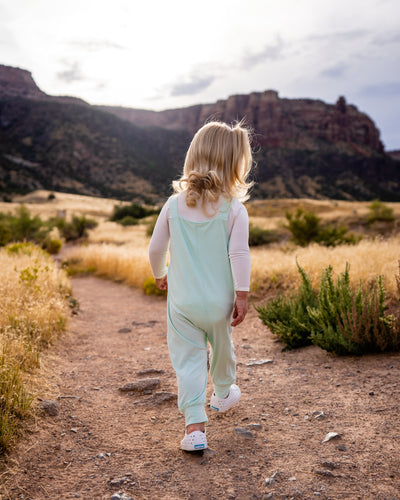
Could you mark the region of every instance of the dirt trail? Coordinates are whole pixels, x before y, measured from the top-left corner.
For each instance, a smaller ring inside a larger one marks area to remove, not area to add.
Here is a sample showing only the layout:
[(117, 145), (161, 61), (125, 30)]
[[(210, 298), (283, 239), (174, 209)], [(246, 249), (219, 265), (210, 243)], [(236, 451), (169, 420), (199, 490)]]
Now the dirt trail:
[[(281, 352), (282, 347), (265, 329), (254, 310), (234, 332), (238, 369), (238, 381), (243, 393), (241, 404), (224, 416), (209, 413), (208, 438), (210, 450), (195, 455), (183, 452), (178, 448), (185, 422), (177, 410), (174, 395), (176, 391), (175, 375), (170, 364), (166, 342), (165, 299), (146, 296), (126, 286), (90, 277), (73, 279), (74, 293), (80, 304), (80, 313), (70, 319), (67, 333), (51, 351), (46, 363), (50, 365), (59, 394), (50, 396), (57, 400), (58, 412), (57, 416), (43, 415), (11, 456), (9, 475), (3, 476), (2, 499), (109, 499), (119, 491), (119, 498), (148, 499), (311, 499), (400, 499), (399, 396), (400, 355), (337, 358), (315, 347), (289, 352)], [(118, 389), (125, 384), (150, 377), (160, 379), (160, 387), (147, 394), (123, 393)], [(340, 436), (322, 444), (327, 432), (336, 432)], [(272, 362), (251, 366), (251, 361), (273, 360)], [(239, 427), (247, 430), (237, 435)]]

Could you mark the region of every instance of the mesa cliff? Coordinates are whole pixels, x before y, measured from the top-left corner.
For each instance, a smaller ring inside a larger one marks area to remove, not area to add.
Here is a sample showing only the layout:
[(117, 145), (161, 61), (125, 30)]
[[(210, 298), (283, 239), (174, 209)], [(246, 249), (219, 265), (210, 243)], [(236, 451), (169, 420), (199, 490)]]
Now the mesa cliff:
[(315, 151), (326, 145), (333, 144), (342, 152), (366, 155), (383, 152), (379, 131), (372, 120), (353, 105), (348, 105), (344, 97), (339, 97), (335, 105), (329, 105), (320, 100), (279, 98), (277, 91), (268, 90), (261, 93), (252, 93), (248, 95), (235, 95), (212, 104), (197, 105), (185, 108), (157, 112), (144, 110), (102, 106), (100, 108), (141, 127), (160, 127), (172, 130), (185, 130), (192, 134), (206, 122), (215, 119), (229, 123), (242, 119), (253, 128), (257, 142), (261, 147), (272, 148), (306, 149)]
[(0, 65), (0, 193), (4, 196), (40, 189), (46, 189), (149, 202), (161, 202), (171, 191), (171, 181), (179, 176), (193, 133), (206, 122), (215, 119), (230, 123), (243, 120), (252, 129), (255, 165), (252, 176), (255, 183), (252, 195), (257, 198), (330, 198), (354, 200), (368, 200), (376, 198), (386, 201), (400, 201), (400, 168), (399, 155), (386, 153), (381, 142), (380, 133), (372, 119), (340, 96), (335, 104), (327, 104), (320, 100), (281, 98), (275, 90), (234, 96), (208, 104), (200, 104), (184, 108), (156, 111), (104, 106), (92, 106), (80, 99), (64, 96), (49, 96), (39, 88), (28, 71)]

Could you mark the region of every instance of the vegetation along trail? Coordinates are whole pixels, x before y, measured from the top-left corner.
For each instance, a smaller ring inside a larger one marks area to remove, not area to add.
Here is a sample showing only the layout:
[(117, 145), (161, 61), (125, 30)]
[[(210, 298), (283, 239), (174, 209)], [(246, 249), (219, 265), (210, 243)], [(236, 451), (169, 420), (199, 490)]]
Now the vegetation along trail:
[[(9, 457), (8, 468), (2, 476), (1, 498), (21, 499), (68, 498), (97, 499), (217, 499), (314, 498), (337, 499), (400, 499), (398, 438), (400, 355), (371, 355), (360, 357), (337, 357), (314, 346), (282, 353), (282, 345), (266, 330), (253, 307), (246, 321), (234, 331), (238, 368), (238, 380), (243, 396), (240, 404), (225, 415), (210, 415), (208, 438), (210, 449), (200, 454), (185, 453), (178, 448), (185, 422), (176, 409), (176, 384), (166, 345), (165, 298), (145, 296), (142, 291), (91, 276), (74, 278), (71, 285), (81, 308), (69, 321), (67, 333), (43, 357), (51, 382), (41, 399), (54, 401), (31, 426), (28, 433)], [(323, 442), (328, 433), (338, 433), (336, 437)]]

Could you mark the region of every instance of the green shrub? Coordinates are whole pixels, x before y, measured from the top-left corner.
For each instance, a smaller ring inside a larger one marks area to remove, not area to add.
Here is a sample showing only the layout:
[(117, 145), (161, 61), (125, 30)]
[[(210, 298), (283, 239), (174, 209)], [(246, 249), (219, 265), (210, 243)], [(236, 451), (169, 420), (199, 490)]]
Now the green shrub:
[(334, 247), (343, 244), (355, 244), (361, 240), (361, 236), (357, 237), (353, 234), (347, 234), (348, 228), (341, 224), (334, 226), (329, 224), (321, 227), (315, 241), (318, 243), (328, 247)]
[(46, 238), (43, 244), (43, 247), (45, 251), (52, 255), (58, 254), (62, 247), (62, 242), (58, 239), (56, 239)]
[(149, 277), (144, 281), (143, 286), (144, 293), (147, 295), (155, 295), (160, 296), (167, 295), (167, 291), (165, 290), (161, 290), (157, 288), (155, 281), (153, 277)]
[(99, 224), (95, 220), (88, 218), (84, 216), (73, 216), (71, 221), (67, 221), (63, 218), (56, 218), (50, 219), (49, 224), (52, 227), (56, 226), (59, 230), (63, 238), (67, 241), (71, 241), (80, 239), (88, 237), (88, 230), (94, 228)]
[(123, 218), (119, 220), (117, 222), (123, 226), (129, 226), (136, 225), (139, 223), (138, 219), (136, 219), (133, 217), (129, 215), (128, 215)]
[(379, 200), (375, 200), (370, 204), (369, 209), (370, 211), (367, 217), (367, 222), (369, 226), (376, 221), (391, 222), (395, 219), (393, 213), (393, 209), (387, 206)]
[(258, 246), (272, 243), (278, 241), (278, 238), (275, 232), (270, 230), (266, 230), (250, 223), (249, 228), (249, 246)]
[(342, 244), (356, 244), (360, 239), (351, 234), (347, 235), (348, 228), (341, 224), (335, 226), (328, 224), (321, 224), (321, 218), (316, 215), (313, 211), (308, 211), (298, 208), (295, 213), (290, 212), (286, 212), (286, 218), (289, 223), (285, 226), (291, 233), (293, 242), (300, 246), (307, 246), (313, 241), (325, 246), (336, 246)]
[[(364, 353), (374, 352), (397, 351), (400, 347), (400, 315), (397, 311), (397, 317), (387, 314), (386, 297), (382, 276), (377, 277), (375, 283), (367, 290), (363, 289), (361, 281), (357, 290), (353, 291), (350, 285), (349, 265), (347, 263), (345, 271), (339, 275), (335, 282), (332, 276), (332, 267), (330, 266), (323, 270), (318, 295), (313, 291), (310, 281), (303, 269), (297, 265), (303, 282), (297, 291), (288, 297), (280, 296), (267, 302), (264, 306), (256, 308), (263, 323), (286, 344), (287, 350), (312, 343), (328, 351), (341, 355), (360, 355)], [(398, 290), (400, 295), (400, 275), (396, 277)]]
[(339, 275), (335, 284), (332, 275), (332, 270), (330, 266), (323, 270), (318, 297), (318, 307), (309, 307), (308, 310), (314, 326), (311, 334), (312, 342), (326, 350), (341, 355), (353, 354), (358, 355), (369, 352), (381, 352), (391, 350), (397, 350), (400, 346), (400, 339), (396, 321), (390, 316), (385, 315), (386, 307), (386, 296), (383, 284), (383, 276), (378, 276), (371, 289), (364, 291), (361, 282), (358, 289), (355, 293), (350, 286), (349, 266), (347, 263), (345, 271)]
[(316, 239), (320, 231), (320, 218), (312, 211), (307, 212), (300, 208), (294, 213), (287, 211), (285, 215), (288, 223), (285, 227), (291, 232), (293, 242), (301, 246), (306, 246)]
[(269, 301), (263, 306), (256, 308), (260, 318), (273, 334), (277, 335), (286, 345), (286, 349), (292, 349), (312, 344), (311, 343), (310, 335), (312, 326), (308, 312), (308, 307), (313, 307), (317, 305), (317, 297), (315, 292), (308, 277), (302, 268), (297, 264), (302, 281), (298, 291), (286, 297), (281, 295)]
[(141, 219), (154, 214), (158, 212), (152, 209), (148, 209), (138, 204), (133, 203), (129, 205), (118, 206), (114, 206), (114, 210), (112, 215), (110, 219), (112, 221), (121, 223), (122, 220), (128, 216), (135, 219)]

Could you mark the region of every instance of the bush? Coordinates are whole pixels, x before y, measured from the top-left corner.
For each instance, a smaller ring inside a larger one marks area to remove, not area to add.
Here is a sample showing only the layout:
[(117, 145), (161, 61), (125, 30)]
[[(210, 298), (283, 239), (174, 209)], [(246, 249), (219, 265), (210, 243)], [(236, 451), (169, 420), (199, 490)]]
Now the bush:
[(88, 235), (87, 231), (94, 228), (98, 225), (97, 221), (96, 221), (85, 216), (73, 216), (69, 222), (64, 218), (53, 218), (48, 221), (49, 228), (57, 227), (59, 230), (62, 237), (67, 241), (71, 241), (87, 237)]
[(394, 221), (393, 209), (387, 206), (379, 200), (374, 200), (369, 207), (370, 212), (367, 217), (367, 224), (370, 225), (377, 221), (390, 222)]
[(44, 250), (48, 252), (49, 254), (53, 255), (58, 254), (62, 247), (62, 242), (58, 239), (54, 239), (48, 238), (44, 241), (43, 246)]
[(157, 213), (157, 210), (149, 209), (137, 204), (133, 203), (129, 205), (119, 206), (114, 206), (113, 214), (109, 220), (120, 223), (128, 216), (134, 219), (141, 219), (153, 214)]
[(155, 281), (153, 277), (146, 279), (143, 284), (143, 289), (145, 294), (148, 295), (155, 295), (160, 296), (167, 295), (167, 291), (158, 289), (156, 285)]
[(335, 246), (343, 244), (356, 244), (360, 239), (351, 234), (347, 235), (348, 228), (341, 224), (334, 226), (329, 224), (321, 225), (321, 219), (312, 211), (308, 211), (298, 208), (294, 214), (290, 212), (286, 212), (286, 218), (289, 222), (285, 227), (292, 233), (292, 241), (298, 245), (304, 247), (308, 245), (313, 241), (325, 246)]
[(369, 352), (380, 352), (396, 350), (400, 347), (400, 339), (396, 321), (391, 316), (385, 316), (386, 307), (385, 303), (386, 299), (382, 276), (377, 277), (376, 281), (369, 290), (363, 291), (361, 282), (356, 293), (350, 287), (349, 265), (347, 263), (345, 271), (338, 276), (335, 284), (332, 277), (332, 270), (330, 266), (323, 270), (318, 298), (318, 306), (308, 308), (311, 320), (314, 324), (311, 335), (312, 342), (326, 350), (341, 355), (353, 354), (357, 355)]
[(158, 217), (157, 216), (153, 216), (147, 224), (146, 231), (146, 236), (151, 237), (153, 233), (157, 220)]
[(128, 215), (129, 216), (126, 216), (122, 219), (117, 222), (123, 226), (129, 226), (136, 225), (139, 223), (138, 220), (133, 217)]
[(263, 306), (256, 308), (263, 323), (268, 326), (272, 333), (277, 335), (286, 345), (286, 349), (292, 349), (312, 344), (311, 343), (310, 335), (312, 326), (308, 312), (308, 307), (317, 305), (317, 296), (308, 277), (302, 268), (297, 264), (301, 276), (302, 282), (297, 292), (287, 297), (281, 295), (276, 298), (271, 300)]
[(278, 237), (274, 231), (266, 230), (250, 223), (249, 228), (249, 246), (258, 246), (272, 243), (278, 241)]
[[(358, 355), (371, 352), (397, 351), (400, 347), (400, 316), (397, 312), (397, 317), (387, 314), (386, 297), (382, 276), (377, 277), (375, 282), (370, 289), (364, 291), (361, 281), (357, 290), (353, 291), (350, 285), (349, 265), (347, 263), (345, 271), (339, 275), (335, 283), (332, 276), (332, 267), (330, 266), (323, 270), (318, 295), (312, 290), (311, 283), (303, 269), (297, 265), (302, 278), (302, 283), (298, 291), (287, 298), (279, 297), (268, 302), (265, 306), (256, 308), (262, 321), (285, 343), (288, 349), (299, 347), (312, 343), (328, 351), (341, 355)], [(400, 295), (400, 274), (396, 279)]]

